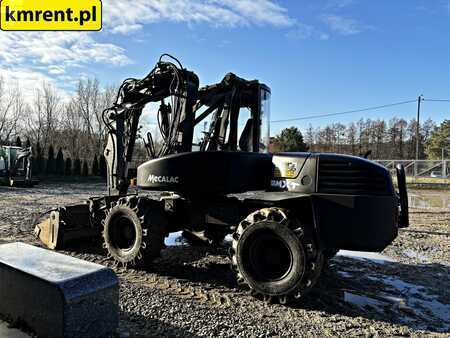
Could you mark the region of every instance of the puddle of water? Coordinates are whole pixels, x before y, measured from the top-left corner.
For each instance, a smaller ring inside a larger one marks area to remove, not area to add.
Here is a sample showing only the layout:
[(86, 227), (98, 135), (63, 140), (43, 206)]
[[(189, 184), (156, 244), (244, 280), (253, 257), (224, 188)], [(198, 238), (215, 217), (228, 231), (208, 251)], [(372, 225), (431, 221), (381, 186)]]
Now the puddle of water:
[(347, 292), (344, 292), (344, 301), (351, 303), (360, 307), (372, 306), (373, 307), (381, 307), (383, 304), (383, 302), (367, 296), (358, 295), (354, 293), (349, 292), (345, 291)]
[(390, 276), (367, 276), (371, 280), (381, 282), (386, 286), (385, 290), (380, 290), (379, 294), (374, 294), (373, 298), (365, 295), (361, 295), (354, 293), (348, 291), (344, 292), (344, 300), (361, 308), (369, 306), (373, 308), (380, 313), (385, 312), (387, 306), (394, 308), (400, 317), (399, 319), (404, 323), (414, 323), (417, 328), (422, 329), (426, 329), (426, 323), (434, 322), (440, 324), (439, 332), (448, 332), (450, 329), (450, 304), (446, 304), (439, 301), (437, 296), (429, 293), (429, 291), (426, 287), (416, 284), (406, 282), (398, 278)]
[(397, 278), (391, 277), (379, 278), (383, 283), (392, 287), (395, 291), (395, 292), (404, 297), (401, 298), (409, 308), (413, 310), (417, 315), (423, 318), (430, 318), (430, 316), (438, 319), (442, 321), (446, 330), (450, 329), (450, 304), (446, 304), (439, 302), (437, 296), (428, 294), (426, 287), (420, 285), (409, 283)]
[(347, 278), (351, 278), (353, 275), (351, 273), (344, 271), (337, 271), (338, 274), (342, 277)]
[(450, 210), (450, 190), (448, 193), (440, 194), (409, 194), (409, 206), (413, 208), (424, 209), (438, 208)]

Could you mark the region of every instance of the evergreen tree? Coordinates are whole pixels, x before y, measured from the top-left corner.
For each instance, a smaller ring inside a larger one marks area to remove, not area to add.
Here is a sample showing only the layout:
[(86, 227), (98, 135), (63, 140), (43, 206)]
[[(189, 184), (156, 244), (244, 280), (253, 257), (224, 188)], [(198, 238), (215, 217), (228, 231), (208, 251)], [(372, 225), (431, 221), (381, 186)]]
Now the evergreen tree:
[(106, 178), (107, 174), (107, 166), (105, 158), (103, 154), (101, 156), (100, 154), (99, 169), (99, 173), (101, 177)]
[(33, 174), (38, 175), (44, 173), (44, 161), (42, 149), (39, 142), (37, 142), (36, 147), (36, 155), (34, 159), (33, 160), (33, 167), (32, 165)]
[(66, 176), (71, 176), (72, 174), (72, 163), (71, 158), (66, 158), (65, 162), (65, 166), (64, 173)]
[(81, 175), (81, 162), (79, 158), (77, 158), (76, 160), (75, 158), (73, 169), (73, 175), (77, 176)]
[(441, 125), (435, 128), (427, 142), (426, 149), (426, 153), (429, 159), (442, 159), (442, 152), (444, 152), (444, 158), (448, 158), (450, 150), (450, 120), (444, 120)]
[(93, 160), (92, 167), (92, 175), (95, 176), (99, 176), (99, 164), (98, 160), (97, 155), (95, 155)]
[(82, 174), (82, 176), (88, 176), (89, 174), (88, 166), (87, 161), (83, 161)]
[(54, 149), (52, 145), (50, 145), (49, 148), (48, 153), (46, 170), (46, 174), (49, 175), (55, 174), (56, 170), (56, 162), (54, 156)]
[(59, 175), (64, 175), (65, 168), (65, 164), (63, 155), (61, 147), (60, 147), (57, 154), (56, 159), (56, 174)]
[(20, 138), (20, 136), (17, 136), (15, 144), (15, 146), (20, 147), (22, 147), (22, 142)]
[(307, 151), (308, 147), (303, 140), (303, 136), (299, 129), (295, 127), (289, 127), (291, 128), (286, 128), (281, 131), (280, 135), (277, 135), (274, 140), (274, 145), (275, 151), (298, 152)]
[(27, 139), (25, 146), (27, 148), (31, 147), (31, 143), (29, 139)]

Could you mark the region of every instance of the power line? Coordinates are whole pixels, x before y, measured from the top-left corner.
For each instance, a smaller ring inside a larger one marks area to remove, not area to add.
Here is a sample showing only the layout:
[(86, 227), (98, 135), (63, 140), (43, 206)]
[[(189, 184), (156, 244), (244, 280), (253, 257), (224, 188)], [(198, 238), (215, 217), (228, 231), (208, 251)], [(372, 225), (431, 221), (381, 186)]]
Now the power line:
[(422, 100), (424, 101), (437, 102), (450, 102), (450, 99), (427, 99), (423, 98)]
[(417, 102), (417, 98), (413, 100), (403, 101), (394, 103), (371, 107), (354, 110), (350, 110), (341, 112), (330, 113), (314, 115), (307, 116), (295, 118), (279, 120), (274, 120), (270, 122), (272, 123), (290, 122), (293, 121), (304, 120), (309, 119), (326, 117), (339, 115), (348, 114), (367, 111), (380, 109), (395, 106), (416, 102)]

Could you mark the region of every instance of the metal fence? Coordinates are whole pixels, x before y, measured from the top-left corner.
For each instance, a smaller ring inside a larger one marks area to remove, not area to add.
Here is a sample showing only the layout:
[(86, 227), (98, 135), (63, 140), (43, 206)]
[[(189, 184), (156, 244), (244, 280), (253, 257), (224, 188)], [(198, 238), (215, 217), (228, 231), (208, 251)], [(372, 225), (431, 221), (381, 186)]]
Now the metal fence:
[(401, 164), (405, 167), (406, 175), (415, 179), (417, 178), (442, 179), (446, 179), (450, 178), (450, 160), (374, 160), (392, 171), (395, 171), (395, 167), (397, 164)]

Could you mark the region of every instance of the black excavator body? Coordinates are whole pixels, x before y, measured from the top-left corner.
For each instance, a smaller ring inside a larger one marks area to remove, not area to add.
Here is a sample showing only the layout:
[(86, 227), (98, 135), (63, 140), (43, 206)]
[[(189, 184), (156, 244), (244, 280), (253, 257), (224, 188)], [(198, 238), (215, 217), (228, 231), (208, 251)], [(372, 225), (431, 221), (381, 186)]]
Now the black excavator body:
[[(277, 299), (281, 303), (301, 297), (315, 285), (325, 262), (340, 250), (381, 251), (395, 239), (399, 227), (408, 227), (408, 203), (404, 167), (397, 167), (397, 193), (389, 171), (375, 162), (355, 156), (321, 153), (269, 153), (270, 88), (256, 80), (248, 81), (229, 73), (218, 84), (198, 88), (199, 82), (195, 74), (184, 69), (179, 62), (164, 62), (160, 60), (154, 68), (143, 80), (133, 79), (125, 80), (119, 91), (116, 103), (104, 112), (103, 119), (108, 130), (105, 154), (108, 167), (108, 194), (91, 198), (83, 204), (53, 209), (49, 218), (36, 226), (35, 233), (47, 247), (54, 249), (63, 248), (68, 241), (96, 237), (114, 260), (122, 265), (136, 267), (146, 266), (164, 247), (164, 238), (170, 233), (181, 230), (190, 244), (199, 239), (210, 244), (222, 245), (225, 235), (231, 234), (230, 259), (238, 284), (244, 284), (267, 300)], [(128, 193), (130, 167), (137, 135), (139, 118), (146, 103), (161, 101), (158, 118), (163, 145), (157, 150), (150, 134), (144, 142), (150, 159), (137, 167), (137, 193)], [(210, 116), (209, 128), (204, 129), (197, 151), (193, 151), (194, 127)], [(165, 97), (171, 97), (171, 105), (164, 102)], [(245, 111), (248, 119), (240, 120)]]
[(276, 205), (278, 201), (272, 199), (278, 195), (285, 203), (289, 201), (294, 203), (299, 197), (310, 200), (313, 210), (315, 226), (320, 233), (320, 241), (324, 247), (366, 251), (381, 251), (395, 239), (397, 232), (399, 218), (397, 214), (399, 199), (395, 191), (389, 171), (377, 163), (358, 157), (345, 155), (314, 153), (290, 153), (266, 154), (243, 152), (194, 152), (171, 155), (163, 158), (148, 161), (138, 167), (138, 187), (144, 190), (157, 191), (171, 191), (191, 200), (201, 200), (204, 205), (214, 196), (228, 196), (235, 199), (238, 194), (242, 194), (240, 199), (244, 205), (248, 202), (256, 202), (254, 196), (261, 202)]

